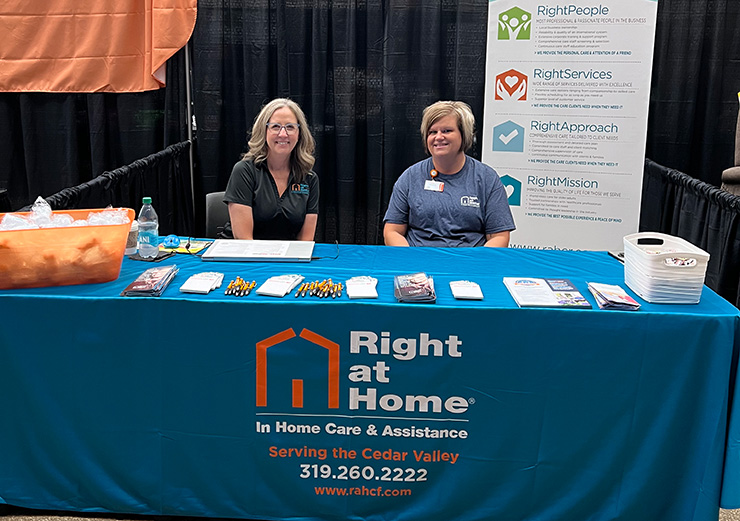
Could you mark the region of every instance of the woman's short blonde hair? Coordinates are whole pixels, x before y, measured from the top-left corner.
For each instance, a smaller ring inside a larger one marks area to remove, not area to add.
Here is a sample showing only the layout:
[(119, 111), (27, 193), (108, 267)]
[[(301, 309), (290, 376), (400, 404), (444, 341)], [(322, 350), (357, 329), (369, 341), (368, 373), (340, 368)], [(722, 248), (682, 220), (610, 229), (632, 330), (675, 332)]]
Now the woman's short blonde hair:
[(315, 163), (314, 153), (315, 149), (315, 142), (310, 130), (304, 113), (297, 103), (287, 98), (277, 98), (264, 105), (260, 112), (255, 119), (252, 129), (251, 136), (248, 141), (249, 151), (243, 156), (243, 160), (251, 160), (256, 164), (264, 162), (268, 155), (269, 149), (267, 145), (267, 125), (275, 111), (281, 108), (286, 107), (290, 109), (296, 117), (299, 128), (299, 135), (297, 143), (291, 154), (291, 169), (295, 177), (296, 182), (302, 182)]
[(429, 130), (439, 119), (451, 115), (456, 117), (458, 128), (462, 137), (461, 152), (467, 152), (472, 146), (474, 141), (475, 123), (474, 117), (471, 109), (469, 105), (463, 102), (457, 101), (438, 101), (429, 106), (424, 109), (420, 128), (425, 149), (428, 154), (430, 153), (428, 148), (427, 141)]

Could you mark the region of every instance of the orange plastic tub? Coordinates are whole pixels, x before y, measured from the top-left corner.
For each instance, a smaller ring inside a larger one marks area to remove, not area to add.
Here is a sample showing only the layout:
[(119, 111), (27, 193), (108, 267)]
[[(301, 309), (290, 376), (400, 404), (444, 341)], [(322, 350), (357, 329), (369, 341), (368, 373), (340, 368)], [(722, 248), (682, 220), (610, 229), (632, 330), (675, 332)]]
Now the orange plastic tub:
[[(127, 237), (131, 224), (116, 225), (50, 228), (12, 231), (0, 231), (0, 289), (11, 289), (109, 282), (119, 277)], [(68, 214), (76, 220), (87, 219), (88, 215), (103, 212), (103, 209), (55, 211), (54, 214)], [(130, 220), (135, 218), (134, 209), (126, 209)], [(5, 214), (0, 214), (1, 221)]]

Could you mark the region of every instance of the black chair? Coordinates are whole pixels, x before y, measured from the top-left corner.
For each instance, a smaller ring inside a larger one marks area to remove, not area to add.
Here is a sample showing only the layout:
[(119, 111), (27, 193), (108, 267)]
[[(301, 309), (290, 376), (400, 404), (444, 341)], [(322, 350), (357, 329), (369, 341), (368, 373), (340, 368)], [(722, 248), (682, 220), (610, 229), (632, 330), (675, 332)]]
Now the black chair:
[(228, 207), (223, 201), (225, 192), (214, 192), (206, 194), (206, 200), (205, 219), (206, 223), (205, 230), (205, 238), (217, 238), (219, 233), (223, 228), (226, 222), (229, 220)]

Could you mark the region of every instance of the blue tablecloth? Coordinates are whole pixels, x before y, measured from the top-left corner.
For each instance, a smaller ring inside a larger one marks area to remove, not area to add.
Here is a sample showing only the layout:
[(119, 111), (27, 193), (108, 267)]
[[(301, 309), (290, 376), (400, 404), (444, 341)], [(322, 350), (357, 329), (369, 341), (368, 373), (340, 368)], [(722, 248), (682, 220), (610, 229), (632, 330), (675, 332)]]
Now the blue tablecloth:
[[(0, 501), (31, 508), (152, 514), (306, 520), (372, 520), (671, 519), (716, 520), (718, 506), (740, 507), (740, 479), (735, 379), (740, 333), (738, 310), (706, 288), (699, 305), (644, 305), (639, 312), (601, 311), (587, 289), (587, 281), (623, 284), (623, 266), (605, 253), (490, 249), (394, 248), (319, 244), (312, 263), (217, 263), (182, 254), (161, 262), (179, 266), (179, 274), (160, 298), (119, 298), (126, 285), (151, 264), (124, 259), (120, 279), (107, 284), (0, 291)], [(270, 275), (298, 273), (310, 280), (368, 275), (378, 277), (378, 300), (361, 300), (224, 296), (223, 289), (202, 296), (177, 291), (188, 276), (201, 271), (223, 271), (226, 283), (237, 276), (262, 283)], [(518, 308), (501, 281), (504, 276), (568, 277), (594, 306), (591, 310)], [(393, 298), (393, 275), (420, 271), (434, 276), (437, 304), (400, 304)], [(463, 279), (478, 281), (486, 298), (481, 301), (454, 301), (447, 283)]]

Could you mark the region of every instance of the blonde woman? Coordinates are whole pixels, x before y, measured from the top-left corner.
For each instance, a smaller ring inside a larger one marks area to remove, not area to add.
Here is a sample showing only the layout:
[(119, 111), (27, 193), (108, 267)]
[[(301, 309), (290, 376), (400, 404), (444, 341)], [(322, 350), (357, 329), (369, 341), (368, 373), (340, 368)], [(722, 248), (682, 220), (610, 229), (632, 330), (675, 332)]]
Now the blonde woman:
[(471, 109), (467, 104), (457, 101), (439, 101), (427, 107), (422, 114), (421, 133), (425, 148), (430, 157), (409, 167), (395, 183), (385, 217), (384, 234), (385, 244), (390, 246), (489, 247), (508, 247), (510, 234), (515, 228), (505, 188), (494, 169), (466, 155), (473, 143), (475, 121)]
[(233, 169), (225, 192), (224, 201), (228, 206), (230, 222), (224, 230), (227, 237), (229, 228), (236, 239), (314, 240), (318, 217), (319, 195), (319, 179), (312, 170), (315, 160), (313, 156), (315, 145), (304, 114), (298, 104), (288, 98), (278, 98), (266, 104), (255, 119), (248, 144), (249, 150)]

